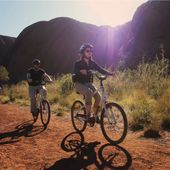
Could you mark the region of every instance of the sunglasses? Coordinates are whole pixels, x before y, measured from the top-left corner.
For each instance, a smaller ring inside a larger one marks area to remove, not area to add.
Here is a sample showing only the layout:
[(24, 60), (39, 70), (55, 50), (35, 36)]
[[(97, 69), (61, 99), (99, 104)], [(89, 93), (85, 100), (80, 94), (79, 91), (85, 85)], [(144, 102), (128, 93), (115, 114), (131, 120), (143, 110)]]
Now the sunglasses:
[(92, 53), (94, 51), (90, 50), (85, 50), (86, 53), (90, 53), (91, 52)]
[(40, 64), (34, 64), (34, 66), (40, 66)]

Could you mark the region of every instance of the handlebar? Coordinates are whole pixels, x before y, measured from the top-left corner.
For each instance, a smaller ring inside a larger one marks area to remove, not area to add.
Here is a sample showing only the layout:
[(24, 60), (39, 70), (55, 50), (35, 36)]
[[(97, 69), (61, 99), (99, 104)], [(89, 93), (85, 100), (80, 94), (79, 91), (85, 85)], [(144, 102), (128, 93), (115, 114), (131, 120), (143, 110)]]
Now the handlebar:
[(43, 80), (39, 81), (34, 81), (37, 83), (45, 85), (47, 83), (53, 83), (53, 81)]
[(105, 80), (106, 80), (107, 76), (108, 75), (100, 75), (100, 76), (97, 74), (98, 72), (94, 70), (89, 70), (88, 72), (95, 75), (98, 79), (102, 81)]

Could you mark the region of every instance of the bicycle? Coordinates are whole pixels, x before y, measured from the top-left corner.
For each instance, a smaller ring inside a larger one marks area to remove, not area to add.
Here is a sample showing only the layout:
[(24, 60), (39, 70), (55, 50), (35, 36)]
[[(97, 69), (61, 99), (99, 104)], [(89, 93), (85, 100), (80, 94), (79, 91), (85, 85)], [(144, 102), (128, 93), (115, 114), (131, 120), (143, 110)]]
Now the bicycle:
[[(107, 76), (103, 75), (99, 76), (96, 72), (97, 71), (92, 71), (92, 73), (96, 75), (96, 76), (100, 81), (100, 88), (102, 95), (102, 106), (100, 120), (100, 124), (102, 133), (106, 140), (112, 144), (118, 144), (122, 142), (125, 138), (127, 133), (128, 125), (127, 117), (124, 110), (122, 108), (119, 104), (112, 102), (107, 102), (107, 98), (104, 87), (103, 82), (105, 79), (106, 81)], [(71, 119), (74, 129), (79, 132), (83, 132), (86, 128), (88, 122), (92, 128), (96, 122), (89, 122), (86, 117), (87, 117), (85, 105), (82, 101), (78, 100), (75, 100), (71, 108)], [(119, 137), (118, 135), (119, 133)]]
[[(38, 109), (37, 107), (38, 111), (38, 112), (37, 114), (33, 116), (34, 123), (36, 122), (39, 116), (40, 113), (40, 115), (41, 121), (44, 126), (44, 127), (48, 127), (47, 126), (49, 123), (51, 117), (51, 113), (50, 106), (48, 100), (44, 99), (43, 98), (40, 94), (38, 89), (36, 92), (36, 98), (38, 98), (37, 102), (38, 104)], [(37, 96), (39, 93), (39, 97)]]

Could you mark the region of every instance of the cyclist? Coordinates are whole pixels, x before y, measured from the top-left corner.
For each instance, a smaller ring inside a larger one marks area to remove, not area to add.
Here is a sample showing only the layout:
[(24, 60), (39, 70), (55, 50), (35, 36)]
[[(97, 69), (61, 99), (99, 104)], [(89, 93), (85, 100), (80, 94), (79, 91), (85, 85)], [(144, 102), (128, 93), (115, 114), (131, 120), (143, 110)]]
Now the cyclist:
[(87, 121), (90, 118), (91, 114), (92, 101), (92, 97), (94, 97), (95, 101), (93, 106), (93, 110), (94, 116), (96, 122), (99, 122), (99, 117), (97, 116), (97, 112), (100, 102), (101, 98), (98, 91), (94, 85), (93, 84), (93, 74), (88, 70), (95, 70), (101, 73), (102, 74), (109, 75), (113, 75), (113, 73), (107, 71), (95, 63), (93, 59), (92, 61), (93, 51), (92, 52), (93, 47), (91, 44), (87, 43), (86, 43), (82, 45), (81, 46), (79, 50), (80, 58), (80, 60), (76, 61), (74, 67), (73, 81), (75, 84), (75, 88), (77, 92), (84, 95), (85, 97), (85, 101), (87, 117)]
[(32, 62), (33, 67), (29, 69), (28, 68), (27, 75), (27, 79), (29, 86), (29, 95), (31, 102), (31, 104), (30, 109), (33, 116), (33, 117), (37, 115), (39, 111), (37, 108), (36, 95), (38, 91), (44, 100), (45, 98), (46, 100), (47, 92), (47, 91), (45, 87), (45, 82), (52, 82), (52, 80), (48, 74), (42, 69), (40, 67), (40, 60), (38, 59), (34, 59)]

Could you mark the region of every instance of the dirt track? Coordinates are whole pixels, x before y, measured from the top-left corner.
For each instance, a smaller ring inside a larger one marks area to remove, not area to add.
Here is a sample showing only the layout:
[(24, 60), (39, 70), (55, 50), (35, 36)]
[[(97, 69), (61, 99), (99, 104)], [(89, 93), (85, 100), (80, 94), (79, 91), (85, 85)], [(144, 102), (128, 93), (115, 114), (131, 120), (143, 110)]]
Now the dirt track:
[[(26, 169), (30, 170), (49, 169), (65, 170), (96, 169), (116, 169), (145, 170), (149, 169), (158, 170), (170, 170), (170, 132), (164, 132), (160, 135), (163, 137), (154, 140), (141, 137), (142, 132), (135, 133), (129, 132), (124, 142), (118, 146), (114, 146), (108, 145), (103, 136), (98, 125), (93, 128), (87, 128), (82, 136), (74, 132), (74, 130), (72, 126), (68, 115), (58, 117), (53, 114), (49, 125), (47, 129), (43, 128), (40, 121), (33, 124), (31, 120), (32, 118), (27, 108), (24, 108), (13, 105), (0, 105), (0, 170), (6, 169), (17, 170)], [(75, 145), (78, 146), (80, 138), (82, 144), (76, 153), (74, 150)], [(111, 161), (103, 161), (107, 159)]]

